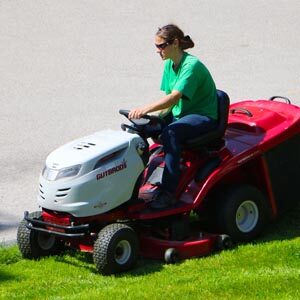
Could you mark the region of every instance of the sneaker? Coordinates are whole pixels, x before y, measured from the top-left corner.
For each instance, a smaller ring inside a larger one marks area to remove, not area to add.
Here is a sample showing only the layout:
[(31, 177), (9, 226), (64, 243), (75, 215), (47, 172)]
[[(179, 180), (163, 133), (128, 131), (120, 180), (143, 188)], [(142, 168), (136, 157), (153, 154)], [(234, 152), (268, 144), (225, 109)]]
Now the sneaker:
[(162, 209), (170, 207), (176, 203), (176, 199), (172, 194), (168, 192), (163, 190), (159, 190), (153, 198), (153, 200), (154, 201), (150, 202), (150, 207), (154, 209)]

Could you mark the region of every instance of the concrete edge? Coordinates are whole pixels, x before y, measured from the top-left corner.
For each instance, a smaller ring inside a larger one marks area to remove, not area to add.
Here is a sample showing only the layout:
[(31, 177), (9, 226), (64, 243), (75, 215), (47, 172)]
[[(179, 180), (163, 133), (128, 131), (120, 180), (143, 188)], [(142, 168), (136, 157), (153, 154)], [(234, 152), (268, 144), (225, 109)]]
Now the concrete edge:
[(15, 239), (11, 240), (4, 240), (0, 241), (0, 247), (8, 247), (13, 246), (17, 244), (17, 240)]

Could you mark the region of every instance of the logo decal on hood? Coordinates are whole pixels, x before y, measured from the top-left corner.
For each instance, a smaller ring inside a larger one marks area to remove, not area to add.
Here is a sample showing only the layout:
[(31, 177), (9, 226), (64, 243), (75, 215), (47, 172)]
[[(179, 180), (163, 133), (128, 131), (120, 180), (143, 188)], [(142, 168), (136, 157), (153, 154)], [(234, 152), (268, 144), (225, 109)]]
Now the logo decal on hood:
[(126, 168), (127, 168), (127, 163), (124, 159), (123, 162), (120, 164), (105, 171), (103, 171), (103, 172), (96, 175), (97, 180), (103, 179), (105, 177), (111, 175), (120, 171)]

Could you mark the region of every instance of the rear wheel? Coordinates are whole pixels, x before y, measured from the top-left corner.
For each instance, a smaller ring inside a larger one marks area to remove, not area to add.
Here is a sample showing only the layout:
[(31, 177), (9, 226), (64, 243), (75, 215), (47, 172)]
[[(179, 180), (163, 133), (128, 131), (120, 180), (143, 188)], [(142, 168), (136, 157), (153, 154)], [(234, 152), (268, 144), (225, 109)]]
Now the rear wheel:
[(106, 275), (111, 274), (122, 272), (128, 270), (133, 267), (137, 260), (138, 254), (138, 239), (136, 234), (134, 230), (130, 227), (124, 224), (115, 223), (107, 226), (103, 228), (100, 232), (96, 241), (95, 241), (93, 254), (94, 262), (98, 271), (99, 272)]
[(266, 199), (258, 189), (249, 185), (242, 185), (230, 188), (219, 198), (217, 210), (217, 221), (219, 229), (229, 235), (233, 240), (240, 241), (249, 241), (255, 238), (261, 232), (266, 219)]
[[(53, 235), (46, 233), (35, 231), (26, 227), (28, 223), (24, 218), (20, 223), (17, 232), (17, 242), (19, 249), (21, 253), (24, 258), (35, 259), (39, 258), (39, 257), (57, 254), (61, 251), (62, 247), (62, 243)], [(38, 219), (42, 220), (42, 213), (39, 211), (28, 214), (30, 218)]]

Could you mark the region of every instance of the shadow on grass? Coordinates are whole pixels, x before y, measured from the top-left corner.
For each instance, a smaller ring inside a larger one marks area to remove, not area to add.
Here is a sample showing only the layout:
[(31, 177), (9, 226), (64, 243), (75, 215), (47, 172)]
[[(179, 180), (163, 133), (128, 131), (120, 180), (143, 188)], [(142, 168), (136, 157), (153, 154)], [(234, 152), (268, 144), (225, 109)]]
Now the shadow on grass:
[[(96, 269), (93, 260), (92, 254), (90, 253), (81, 252), (76, 250), (68, 250), (63, 254), (55, 257), (55, 261), (68, 264), (79, 268), (83, 268), (95, 274), (99, 274)], [(155, 260), (147, 259), (140, 257), (138, 260), (136, 265), (134, 269), (114, 276), (122, 276), (125, 274), (130, 274), (136, 276), (143, 275), (160, 271), (162, 269), (163, 263), (160, 261)]]
[(300, 201), (293, 209), (287, 212), (278, 218), (279, 219), (274, 220), (268, 224), (260, 237), (256, 242), (261, 243), (279, 240), (288, 240), (300, 237)]
[[(55, 261), (66, 264), (71, 265), (77, 268), (83, 268), (95, 274), (99, 274), (96, 269), (94, 264), (93, 257), (91, 253), (81, 252), (77, 250), (67, 250), (63, 254), (55, 256)], [(136, 276), (140, 276), (153, 273), (158, 272), (162, 269), (163, 265), (163, 261), (157, 260), (147, 259), (140, 256), (134, 268), (134, 269), (128, 271), (124, 273), (117, 274), (113, 275), (117, 277), (129, 276), (127, 275)]]
[(95, 268), (93, 264), (93, 261), (91, 253), (81, 252), (77, 250), (68, 249), (60, 255), (55, 256), (55, 261), (68, 264), (79, 268), (83, 268), (88, 270), (92, 272), (95, 272)]
[[(55, 261), (68, 264), (79, 268), (83, 268), (95, 274), (99, 274), (96, 269), (93, 260), (92, 254), (90, 253), (81, 252), (77, 250), (68, 250), (63, 254), (55, 257)], [(140, 257), (137, 262), (137, 263), (133, 269), (124, 273), (117, 274), (113, 276), (119, 277), (131, 275), (134, 276), (139, 276), (157, 272), (161, 270), (163, 265), (162, 261), (147, 259)]]
[(15, 277), (12, 275), (8, 273), (1, 270), (0, 271), (0, 283), (6, 281), (13, 280)]
[(136, 265), (133, 270), (128, 271), (125, 273), (116, 274), (115, 277), (121, 277), (130, 275), (131, 276), (142, 276), (154, 273), (159, 272), (163, 269), (164, 262), (160, 260), (148, 259), (141, 257), (140, 257)]

